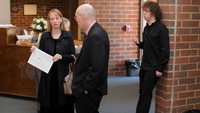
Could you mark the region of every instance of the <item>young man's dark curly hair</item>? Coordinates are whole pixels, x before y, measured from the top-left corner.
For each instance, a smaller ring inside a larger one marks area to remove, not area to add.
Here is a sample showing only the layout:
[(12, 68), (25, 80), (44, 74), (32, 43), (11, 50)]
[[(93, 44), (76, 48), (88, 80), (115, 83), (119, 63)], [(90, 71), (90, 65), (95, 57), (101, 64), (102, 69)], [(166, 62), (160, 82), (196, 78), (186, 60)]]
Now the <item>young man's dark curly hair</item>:
[(146, 1), (145, 3), (144, 1), (143, 7), (142, 5), (143, 10), (149, 9), (149, 10), (155, 17), (157, 21), (161, 21), (162, 19), (162, 11), (158, 4), (158, 3), (151, 1)]

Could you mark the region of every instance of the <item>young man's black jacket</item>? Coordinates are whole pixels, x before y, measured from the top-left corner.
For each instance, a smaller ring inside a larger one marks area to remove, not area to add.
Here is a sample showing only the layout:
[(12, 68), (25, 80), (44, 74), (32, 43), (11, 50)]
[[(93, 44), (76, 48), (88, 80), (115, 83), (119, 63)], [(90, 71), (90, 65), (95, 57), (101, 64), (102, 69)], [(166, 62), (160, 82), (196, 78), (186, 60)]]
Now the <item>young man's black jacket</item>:
[(168, 62), (169, 58), (170, 47), (169, 46), (169, 37), (168, 30), (165, 25), (158, 21), (157, 21), (150, 26), (147, 24), (144, 29), (143, 36), (143, 42), (140, 42), (138, 45), (139, 48), (143, 49), (143, 55), (142, 60), (141, 69), (146, 70), (155, 70), (161, 72), (163, 72), (164, 68)]

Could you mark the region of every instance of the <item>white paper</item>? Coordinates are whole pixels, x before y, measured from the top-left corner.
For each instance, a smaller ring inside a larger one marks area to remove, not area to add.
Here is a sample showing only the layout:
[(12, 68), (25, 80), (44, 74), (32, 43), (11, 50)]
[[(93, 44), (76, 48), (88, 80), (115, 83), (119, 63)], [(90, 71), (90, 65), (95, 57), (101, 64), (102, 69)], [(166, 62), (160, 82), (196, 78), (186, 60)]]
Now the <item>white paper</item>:
[(28, 63), (41, 70), (48, 74), (49, 71), (52, 66), (53, 62), (52, 58), (53, 58), (52, 56), (44, 52), (37, 48), (36, 48), (34, 52), (32, 52), (31, 56), (29, 58)]

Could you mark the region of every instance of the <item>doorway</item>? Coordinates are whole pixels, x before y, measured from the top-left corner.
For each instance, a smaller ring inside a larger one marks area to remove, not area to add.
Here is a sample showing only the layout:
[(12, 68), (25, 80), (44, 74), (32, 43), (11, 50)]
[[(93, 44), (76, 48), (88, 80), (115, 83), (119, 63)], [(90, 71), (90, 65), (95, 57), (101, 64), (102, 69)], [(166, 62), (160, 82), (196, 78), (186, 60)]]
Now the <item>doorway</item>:
[(79, 40), (80, 38), (79, 39), (79, 34), (78, 25), (75, 19), (74, 20), (74, 15), (77, 8), (79, 4), (79, 0), (70, 0), (70, 12), (69, 17), (71, 25), (70, 26), (71, 32), (73, 36), (74, 40)]

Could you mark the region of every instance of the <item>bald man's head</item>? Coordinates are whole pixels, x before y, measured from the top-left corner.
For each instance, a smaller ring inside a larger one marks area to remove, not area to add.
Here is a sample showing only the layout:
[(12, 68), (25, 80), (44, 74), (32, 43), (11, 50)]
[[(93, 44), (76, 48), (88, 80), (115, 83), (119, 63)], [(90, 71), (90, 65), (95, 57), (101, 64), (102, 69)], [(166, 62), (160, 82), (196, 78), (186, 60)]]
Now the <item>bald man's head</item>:
[(80, 14), (84, 14), (86, 18), (91, 19), (96, 19), (96, 13), (94, 8), (89, 4), (84, 4), (80, 6), (77, 8), (77, 13)]

